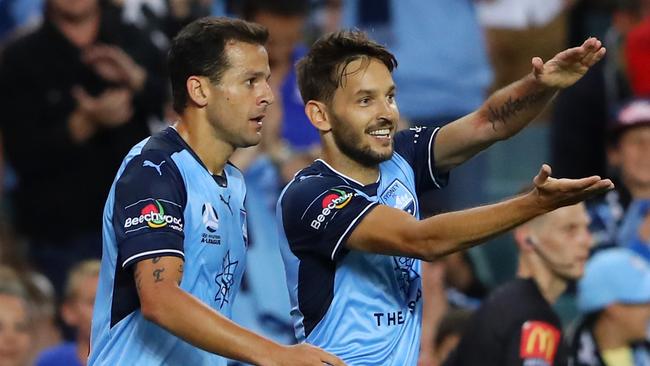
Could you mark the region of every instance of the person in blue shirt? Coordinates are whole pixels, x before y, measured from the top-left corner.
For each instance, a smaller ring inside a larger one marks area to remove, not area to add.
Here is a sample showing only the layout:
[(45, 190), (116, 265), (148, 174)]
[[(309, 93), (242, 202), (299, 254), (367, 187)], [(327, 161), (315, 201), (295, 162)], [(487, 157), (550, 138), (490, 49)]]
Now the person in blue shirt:
[(422, 314), (421, 260), (430, 261), (446, 254), (468, 248), (537, 216), (612, 188), (611, 181), (594, 176), (577, 180), (552, 179), (550, 166), (543, 165), (530, 192), (493, 205), (439, 215), (420, 221), (418, 195), (446, 184), (449, 171), (493, 143), (512, 136), (537, 115), (558, 90), (574, 83), (606, 53), (597, 39), (589, 39), (581, 46), (563, 51), (544, 64), (540, 58), (532, 59), (532, 72), (517, 82), (495, 93), (476, 111), (439, 129), (415, 127), (405, 131), (395, 132), (399, 114), (395, 99), (396, 89), (391, 74), (397, 63), (392, 53), (359, 31), (339, 31), (324, 36), (313, 45), (307, 56), (298, 63), (298, 81), (307, 116), (320, 133), (323, 150), (322, 158), (297, 174), (284, 190), (276, 206), (282, 234), (289, 241), (281, 247), (291, 301), (295, 333), (298, 340), (318, 346), (340, 357), (349, 365), (415, 365), (418, 359)]
[(103, 255), (92, 325), (89, 365), (227, 365), (227, 358), (258, 365), (343, 365), (339, 359), (309, 345), (283, 346), (246, 330), (229, 320), (245, 266), (247, 239), (245, 200), (246, 191), (241, 172), (227, 161), (235, 149), (258, 144), (266, 110), (275, 100), (267, 82), (270, 75), (267, 55), (264, 45), (269, 34), (263, 27), (240, 20), (221, 18), (204, 18), (189, 24), (174, 38), (168, 59), (175, 111), (181, 116), (176, 124), (134, 146), (123, 161), (109, 194), (104, 210)]
[(592, 219), (591, 229), (595, 234), (597, 247), (601, 248), (621, 245), (630, 248), (650, 262), (650, 243), (647, 238), (643, 238), (639, 231), (644, 222), (650, 225), (650, 166), (648, 158), (650, 151), (650, 98), (634, 98), (627, 102), (621, 107), (608, 131), (608, 159), (611, 166), (615, 169), (620, 180), (616, 190), (610, 192), (596, 200), (590, 202), (589, 208)]

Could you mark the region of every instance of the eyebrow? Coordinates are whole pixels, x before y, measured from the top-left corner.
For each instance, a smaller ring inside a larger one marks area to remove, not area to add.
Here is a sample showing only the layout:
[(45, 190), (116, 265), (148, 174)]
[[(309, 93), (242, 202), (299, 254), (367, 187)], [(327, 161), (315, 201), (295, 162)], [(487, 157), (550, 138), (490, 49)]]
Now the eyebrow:
[(266, 72), (258, 71), (250, 71), (245, 73), (245, 77), (248, 78), (266, 78), (269, 76)]
[[(377, 91), (377, 89), (361, 89), (354, 94), (357, 95), (372, 95), (376, 93)], [(389, 93), (395, 92), (396, 88), (396, 86), (395, 85), (391, 85), (388, 90), (388, 94)]]

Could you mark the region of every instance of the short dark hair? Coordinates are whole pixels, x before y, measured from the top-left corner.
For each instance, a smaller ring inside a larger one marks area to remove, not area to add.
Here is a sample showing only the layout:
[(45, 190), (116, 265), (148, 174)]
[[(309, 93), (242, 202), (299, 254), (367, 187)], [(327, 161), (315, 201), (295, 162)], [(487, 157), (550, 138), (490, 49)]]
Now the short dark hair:
[(346, 69), (351, 62), (362, 58), (379, 60), (392, 72), (397, 66), (397, 61), (394, 55), (384, 46), (370, 40), (364, 32), (357, 30), (341, 30), (326, 35), (317, 40), (312, 46), (308, 54), (297, 63), (297, 76), (300, 93), (305, 104), (310, 100), (316, 100), (329, 103), (338, 87), (342, 85), (345, 77), (350, 74)]
[(309, 0), (244, 0), (241, 6), (240, 12), (243, 18), (250, 21), (258, 14), (262, 12), (266, 12), (275, 15), (291, 17), (294, 16), (307, 16), (309, 13)]
[(168, 56), (168, 65), (171, 82), (173, 98), (173, 108), (178, 114), (182, 113), (186, 106), (189, 97), (186, 88), (186, 80), (193, 75), (208, 77), (213, 83), (218, 83), (223, 73), (229, 66), (225, 49), (226, 43), (233, 40), (247, 43), (264, 45), (268, 38), (268, 31), (263, 26), (238, 19), (219, 17), (207, 17), (196, 20), (184, 27), (173, 40)]

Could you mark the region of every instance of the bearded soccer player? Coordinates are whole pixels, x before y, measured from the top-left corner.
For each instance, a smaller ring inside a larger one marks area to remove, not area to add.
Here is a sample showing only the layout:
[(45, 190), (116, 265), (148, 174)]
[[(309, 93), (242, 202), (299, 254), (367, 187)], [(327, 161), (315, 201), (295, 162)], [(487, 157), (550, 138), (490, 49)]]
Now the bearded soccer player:
[(563, 51), (547, 62), (534, 57), (531, 74), (492, 95), (477, 111), (439, 129), (414, 128), (399, 133), (395, 130), (399, 115), (395, 97), (396, 90), (391, 73), (398, 63), (389, 51), (356, 31), (341, 31), (324, 36), (313, 45), (307, 56), (298, 62), (298, 81), (307, 116), (320, 133), (323, 150), (322, 158), (298, 173), (285, 189), (278, 203), (277, 214), (288, 243), (281, 247), (292, 304), (295, 333), (298, 339), (318, 346), (340, 357), (350, 365), (415, 365), (418, 358), (422, 313), (421, 260), (430, 261), (446, 254), (468, 248), (533, 218), (562, 206), (574, 204), (592, 195), (612, 188), (612, 182), (595, 176), (576, 180), (550, 178), (550, 167), (544, 165), (534, 180), (534, 190), (500, 203), (419, 220), (418, 195), (446, 184), (449, 171), (495, 142), (514, 135), (536, 116), (560, 88), (572, 85), (596, 62), (603, 57), (605, 50), (597, 39), (590, 38), (581, 46)]
[(91, 335), (90, 365), (225, 365), (230, 358), (257, 365), (344, 365), (340, 360), (310, 345), (282, 346), (237, 326), (229, 318), (244, 269), (247, 242), (245, 200), (246, 192), (241, 172), (227, 161), (236, 148), (256, 145), (260, 140), (260, 129), (268, 106), (273, 103), (273, 95), (267, 81), (270, 75), (267, 52), (264, 47), (268, 34), (263, 27), (242, 21), (222, 18), (206, 18), (190, 23), (174, 40), (168, 57), (175, 109), (181, 117), (179, 122), (135, 146), (123, 161), (109, 195), (104, 212), (104, 246)]

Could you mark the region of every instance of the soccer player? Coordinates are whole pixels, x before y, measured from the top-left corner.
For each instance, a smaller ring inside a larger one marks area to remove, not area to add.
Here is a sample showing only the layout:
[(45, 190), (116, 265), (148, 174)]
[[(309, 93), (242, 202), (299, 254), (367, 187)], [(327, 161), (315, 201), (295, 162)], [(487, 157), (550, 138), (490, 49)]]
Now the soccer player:
[(593, 239), (588, 229), (590, 220), (583, 203), (564, 207), (536, 218), (515, 229), (514, 235), (519, 251), (518, 276), (495, 290), (475, 313), (469, 323), (456, 350), (444, 366), (509, 366), (532, 365), (567, 365), (568, 350), (563, 346), (562, 323), (552, 307), (571, 281), (577, 280), (582, 277)]
[(177, 124), (137, 144), (124, 159), (110, 192), (104, 211), (104, 247), (91, 334), (90, 365), (226, 365), (226, 357), (257, 365), (343, 365), (341, 361), (319, 349), (308, 345), (282, 346), (246, 330), (230, 321), (231, 309), (244, 269), (247, 238), (244, 183), (241, 172), (227, 162), (234, 149), (257, 144), (267, 107), (273, 103), (273, 95), (267, 81), (270, 75), (267, 55), (264, 45), (269, 34), (263, 27), (242, 21), (222, 18), (204, 18), (186, 26), (173, 41), (168, 59), (175, 109), (181, 117)]
[(306, 57), (298, 63), (298, 81), (308, 117), (321, 134), (323, 157), (297, 174), (285, 189), (278, 203), (277, 215), (289, 244), (281, 247), (293, 309), (295, 332), (298, 339), (322, 347), (352, 365), (415, 365), (418, 357), (422, 302), (420, 259), (429, 261), (446, 254), (467, 248), (535, 217), (562, 206), (574, 204), (593, 194), (612, 188), (611, 181), (594, 176), (578, 180), (554, 179), (549, 166), (544, 165), (534, 180), (534, 188), (529, 193), (489, 206), (439, 215), (420, 221), (418, 195), (446, 184), (448, 171), (498, 140), (507, 138), (519, 131), (540, 111), (559, 89), (573, 84), (606, 53), (597, 39), (589, 39), (581, 46), (563, 51), (544, 64), (538, 57), (532, 60), (533, 70), (529, 75), (492, 95), (478, 110), (440, 129), (413, 128), (397, 134), (395, 130), (399, 115), (395, 99), (396, 89), (391, 74), (397, 61), (386, 48), (371, 41), (361, 32), (340, 31), (325, 36), (315, 43)]

